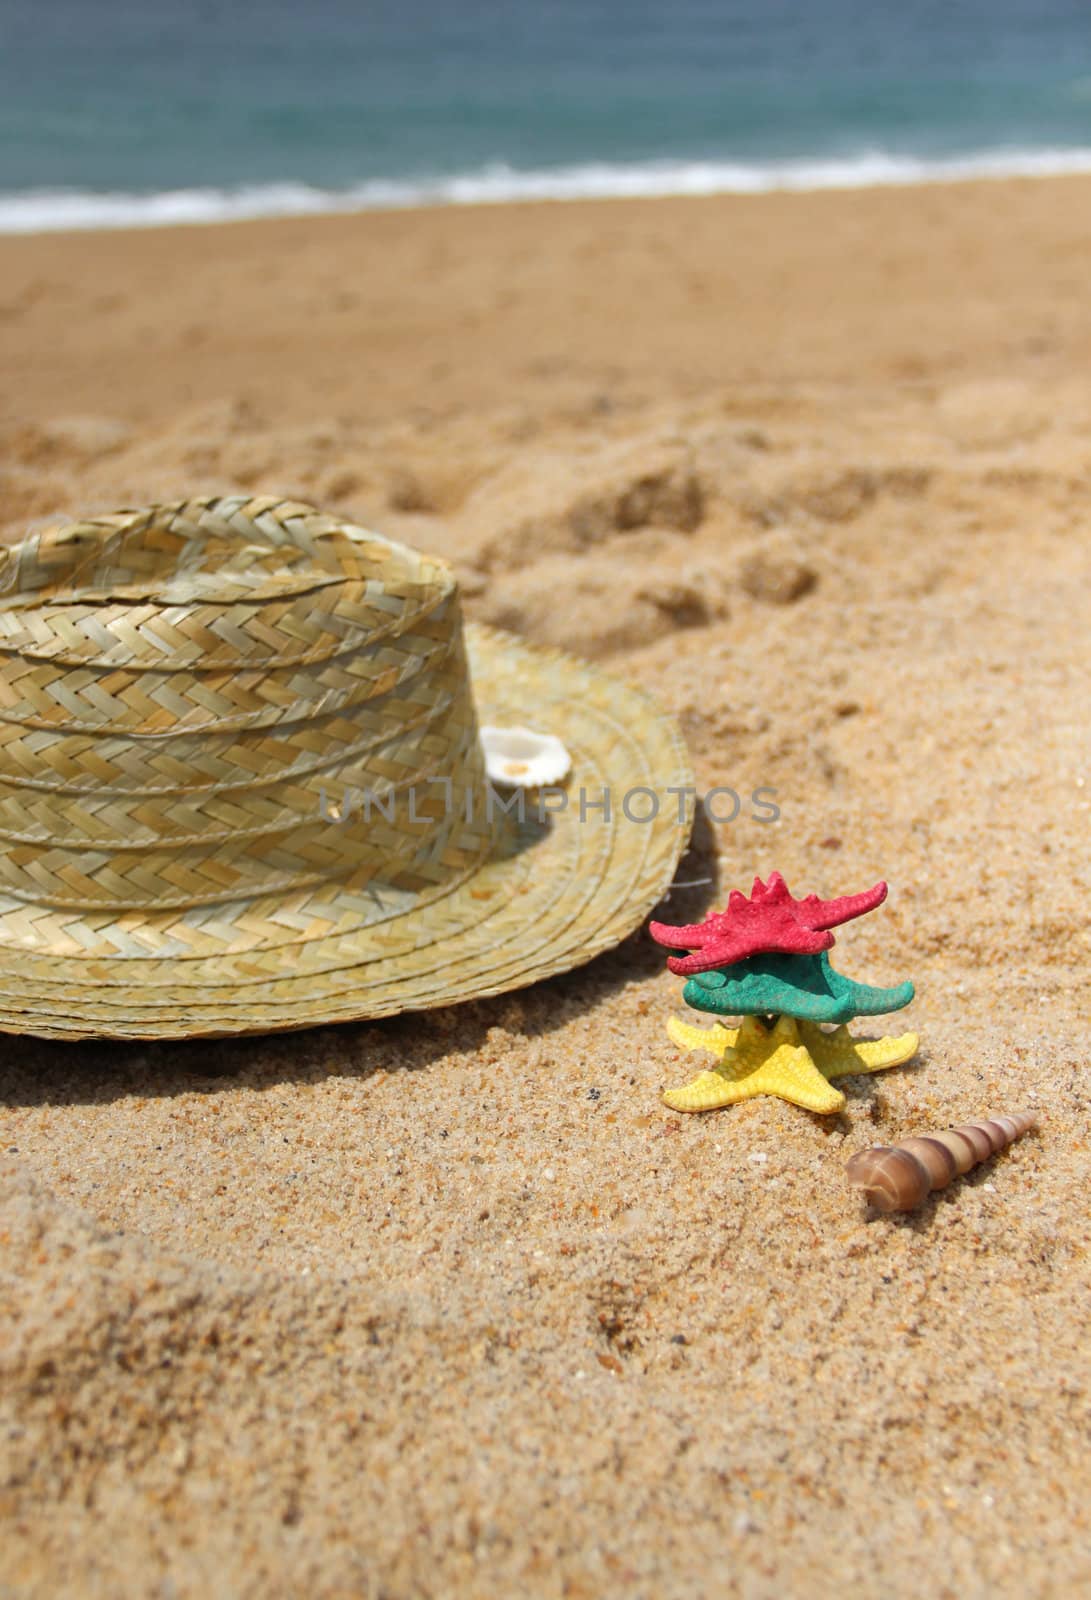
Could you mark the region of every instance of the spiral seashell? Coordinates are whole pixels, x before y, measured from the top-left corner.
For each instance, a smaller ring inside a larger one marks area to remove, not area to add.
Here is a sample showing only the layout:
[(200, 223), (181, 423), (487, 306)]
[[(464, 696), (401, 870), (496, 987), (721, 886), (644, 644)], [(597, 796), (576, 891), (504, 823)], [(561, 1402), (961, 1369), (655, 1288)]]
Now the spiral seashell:
[(934, 1190), (942, 1188), (991, 1157), (1037, 1125), (1037, 1118), (1034, 1112), (1023, 1112), (988, 1120), (960, 1125), (938, 1134), (911, 1138), (893, 1147), (876, 1146), (857, 1153), (847, 1163), (846, 1171), (850, 1184), (862, 1190), (867, 1200), (882, 1213), (915, 1209)]

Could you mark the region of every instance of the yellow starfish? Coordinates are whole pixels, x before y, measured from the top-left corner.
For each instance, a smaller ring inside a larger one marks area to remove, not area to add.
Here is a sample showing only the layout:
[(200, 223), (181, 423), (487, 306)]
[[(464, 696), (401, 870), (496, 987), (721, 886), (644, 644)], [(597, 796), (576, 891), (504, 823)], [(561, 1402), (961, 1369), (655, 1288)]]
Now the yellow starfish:
[(718, 1022), (707, 1028), (688, 1024), (672, 1016), (666, 1023), (668, 1034), (674, 1042), (687, 1051), (705, 1049), (719, 1058), (727, 1048), (735, 1044), (738, 1030), (728, 1028)]
[(816, 1024), (805, 1021), (798, 1023), (801, 1041), (806, 1047), (819, 1071), (828, 1079), (859, 1073), (871, 1073), (907, 1063), (917, 1051), (919, 1039), (915, 1033), (908, 1032), (899, 1036), (887, 1036), (874, 1041), (855, 1040), (844, 1023), (831, 1033), (826, 1033)]
[(721, 1055), (714, 1068), (699, 1074), (689, 1085), (665, 1092), (664, 1101), (675, 1110), (693, 1112), (714, 1109), (764, 1094), (774, 1095), (811, 1110), (826, 1113), (838, 1110), (845, 1104), (844, 1095), (827, 1080), (852, 1073), (871, 1072), (906, 1062), (916, 1051), (918, 1040), (914, 1034), (874, 1041), (854, 1041), (844, 1026), (827, 1035), (817, 1026), (782, 1015), (770, 1031), (755, 1017), (746, 1017), (737, 1031), (717, 1025), (707, 1029), (693, 1027), (673, 1019), (667, 1024), (671, 1038), (688, 1050), (703, 1048)]

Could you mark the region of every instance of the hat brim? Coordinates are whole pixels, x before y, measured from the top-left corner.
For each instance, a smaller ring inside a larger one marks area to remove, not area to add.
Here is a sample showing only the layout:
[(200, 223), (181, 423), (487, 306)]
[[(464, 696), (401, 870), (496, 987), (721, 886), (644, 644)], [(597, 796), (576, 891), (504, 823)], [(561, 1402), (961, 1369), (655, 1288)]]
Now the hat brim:
[[(499, 725), (526, 725), (560, 736), (572, 757), (567, 806), (542, 821), (531, 798), (514, 847), (481, 867), (449, 893), (411, 911), (372, 925), (310, 939), (295, 932), (285, 943), (232, 956), (109, 959), (45, 954), (0, 941), (0, 1031), (54, 1038), (187, 1038), (263, 1033), (380, 1017), (504, 993), (576, 967), (620, 942), (645, 918), (669, 886), (692, 827), (693, 777), (679, 727), (645, 693), (562, 652), (532, 646), (505, 633), (471, 624), (465, 631), (478, 720)], [(624, 809), (626, 798), (641, 789), (654, 792), (658, 815), (639, 821), (651, 808), (645, 795)], [(609, 794), (608, 814), (598, 803)]]

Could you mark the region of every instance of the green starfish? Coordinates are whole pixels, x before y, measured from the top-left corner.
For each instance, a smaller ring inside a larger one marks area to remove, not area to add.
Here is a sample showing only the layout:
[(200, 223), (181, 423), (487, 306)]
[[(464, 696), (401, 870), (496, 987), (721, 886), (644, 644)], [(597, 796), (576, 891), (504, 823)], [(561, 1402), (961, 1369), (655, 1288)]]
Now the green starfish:
[(736, 963), (726, 970), (711, 970), (688, 979), (682, 997), (691, 1007), (720, 1015), (782, 1015), (817, 1022), (843, 1023), (859, 1016), (885, 1014), (906, 1007), (914, 997), (914, 985), (908, 981), (889, 989), (880, 989), (845, 978), (830, 967), (826, 952), (815, 955), (761, 954)]

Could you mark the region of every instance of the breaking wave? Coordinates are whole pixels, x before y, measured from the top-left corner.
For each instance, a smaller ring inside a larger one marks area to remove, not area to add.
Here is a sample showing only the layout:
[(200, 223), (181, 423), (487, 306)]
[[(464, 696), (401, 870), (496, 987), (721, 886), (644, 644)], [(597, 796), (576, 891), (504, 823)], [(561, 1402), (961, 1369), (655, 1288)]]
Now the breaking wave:
[(331, 189), (290, 181), (229, 188), (197, 187), (148, 194), (62, 190), (42, 190), (0, 194), (0, 234), (165, 226), (442, 205), (471, 205), (590, 199), (747, 194), (946, 182), (975, 178), (1031, 177), (1091, 173), (1091, 148), (1029, 150), (996, 150), (967, 155), (929, 158), (870, 152), (851, 158), (750, 163), (714, 160), (658, 161), (624, 164), (593, 162), (550, 169), (520, 171), (499, 163), (469, 173), (416, 179), (372, 179), (347, 188)]

